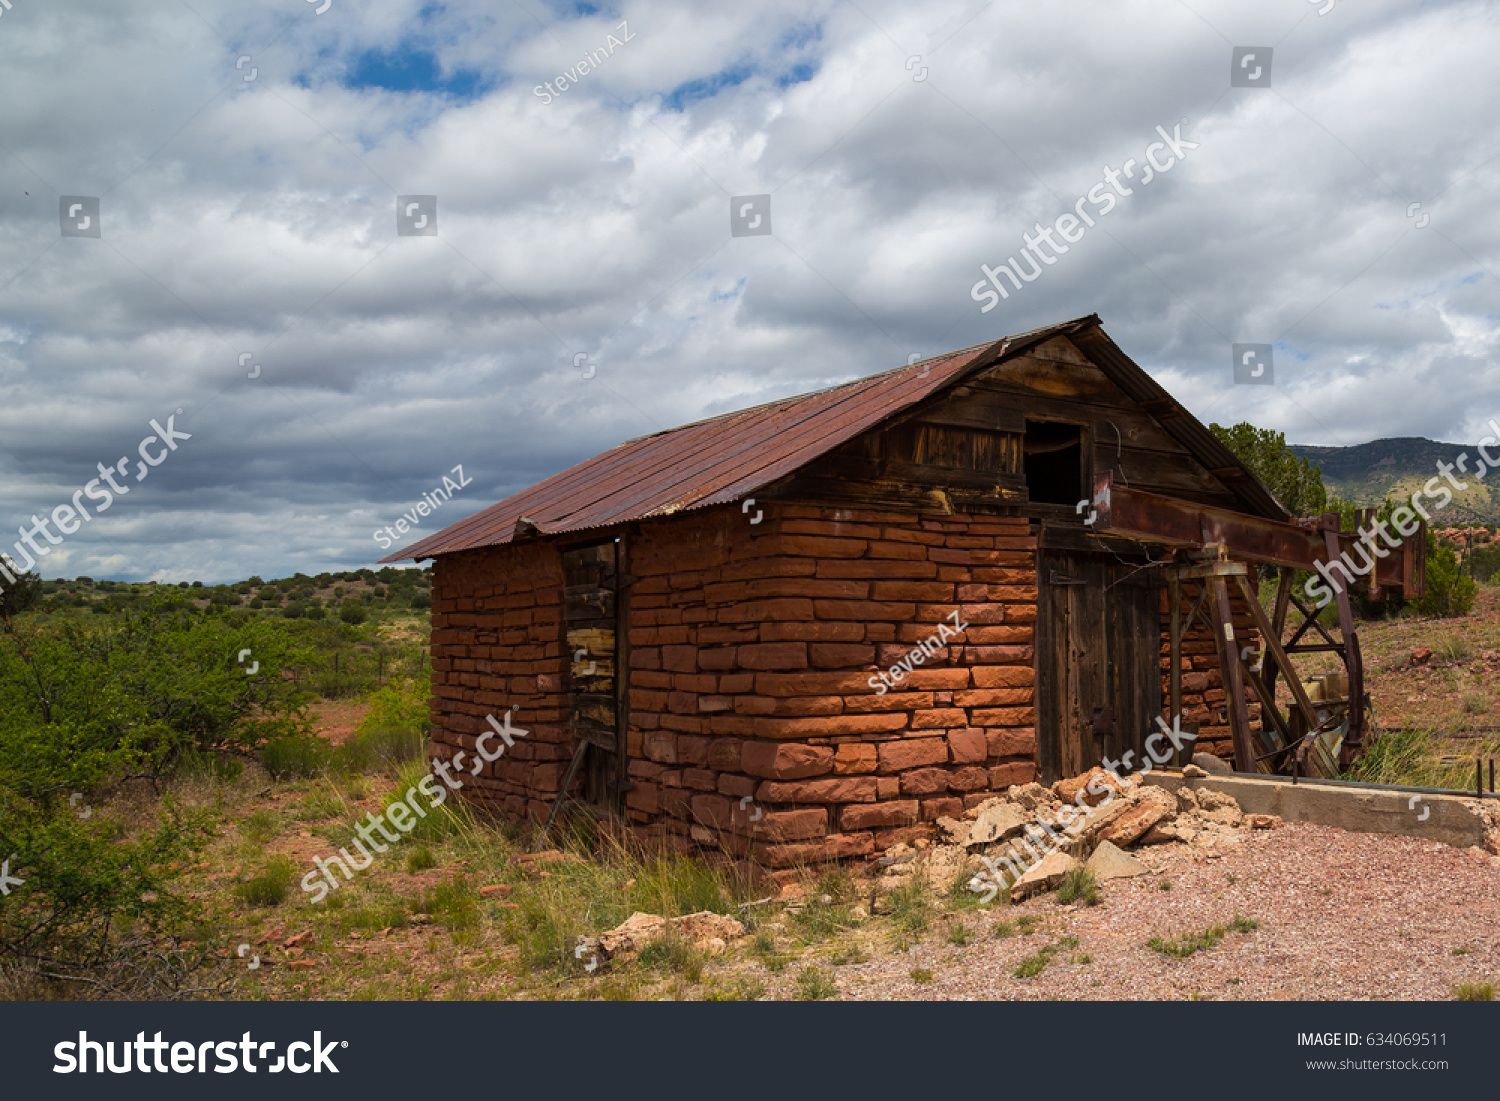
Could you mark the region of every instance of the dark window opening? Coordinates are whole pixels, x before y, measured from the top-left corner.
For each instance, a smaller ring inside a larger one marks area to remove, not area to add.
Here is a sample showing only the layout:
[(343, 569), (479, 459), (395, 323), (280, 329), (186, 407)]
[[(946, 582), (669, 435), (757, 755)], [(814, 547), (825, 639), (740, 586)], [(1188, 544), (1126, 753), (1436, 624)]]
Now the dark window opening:
[(1082, 475), (1082, 430), (1080, 426), (1053, 422), (1027, 420), (1024, 441), (1024, 468), (1029, 497), (1032, 502), (1074, 505), (1085, 493)]

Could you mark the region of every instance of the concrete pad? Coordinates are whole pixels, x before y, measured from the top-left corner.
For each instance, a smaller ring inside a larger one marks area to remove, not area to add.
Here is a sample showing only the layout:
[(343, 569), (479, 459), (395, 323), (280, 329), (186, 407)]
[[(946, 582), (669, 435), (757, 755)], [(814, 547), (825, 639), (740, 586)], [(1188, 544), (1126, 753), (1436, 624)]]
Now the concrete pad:
[(1176, 793), (1180, 788), (1218, 792), (1232, 797), (1245, 814), (1275, 815), (1287, 821), (1309, 822), (1356, 832), (1410, 836), (1465, 849), (1474, 845), (1493, 853), (1500, 852), (1500, 800), (1481, 800), (1453, 795), (1417, 793), (1400, 789), (1302, 780), (1294, 784), (1290, 778), (1215, 774), (1206, 778), (1186, 779), (1178, 773), (1155, 770), (1141, 778), (1144, 783)]

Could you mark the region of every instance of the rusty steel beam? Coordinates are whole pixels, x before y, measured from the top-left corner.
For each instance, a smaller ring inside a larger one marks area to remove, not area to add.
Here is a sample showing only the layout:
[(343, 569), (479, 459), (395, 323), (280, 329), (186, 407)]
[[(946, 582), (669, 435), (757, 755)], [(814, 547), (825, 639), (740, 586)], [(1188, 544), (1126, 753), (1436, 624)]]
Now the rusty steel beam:
[[(1222, 543), (1230, 556), (1238, 560), (1311, 571), (1328, 561), (1331, 544), (1325, 542), (1326, 517), (1285, 523), (1112, 484), (1112, 472), (1106, 472), (1097, 480), (1093, 503), (1097, 513), (1093, 530), (1171, 546), (1194, 547)], [(1421, 596), (1425, 572), (1425, 525), (1383, 558), (1376, 556), (1374, 583), (1382, 590), (1389, 589), (1409, 598)], [(1339, 551), (1349, 551), (1362, 541), (1357, 533), (1332, 531)], [(1365, 561), (1365, 550), (1348, 554), (1353, 562)], [(1339, 581), (1344, 581), (1342, 571), (1333, 571)]]

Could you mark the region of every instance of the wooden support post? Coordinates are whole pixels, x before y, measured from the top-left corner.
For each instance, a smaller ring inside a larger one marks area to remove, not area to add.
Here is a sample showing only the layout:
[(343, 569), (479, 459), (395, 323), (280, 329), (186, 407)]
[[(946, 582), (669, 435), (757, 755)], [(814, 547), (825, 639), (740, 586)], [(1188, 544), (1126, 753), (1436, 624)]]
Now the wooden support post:
[(630, 530), (621, 530), (616, 547), (616, 713), (615, 718), (616, 752), (613, 807), (619, 814), (624, 814), (624, 794), (634, 786), (628, 779), (629, 758), (628, 747), (628, 733), (630, 713), (630, 604), (634, 579), (631, 574)]
[[(1182, 637), (1181, 604), (1181, 583), (1177, 570), (1169, 570), (1168, 575), (1168, 597), (1170, 610), (1169, 641), (1169, 717), (1175, 730), (1179, 727), (1182, 713), (1181, 671), (1181, 643)], [(1183, 745), (1175, 745), (1173, 761), (1175, 767), (1182, 767)]]
[[(1272, 669), (1280, 669), (1286, 677), (1297, 707), (1303, 712), (1309, 730), (1316, 728), (1317, 723), (1314, 709), (1298, 676), (1281, 644), (1274, 625), (1268, 618), (1247, 578), (1238, 578), (1237, 582), (1242, 596), (1248, 605), (1259, 629), (1264, 637), (1267, 655), (1273, 663)], [(1265, 686), (1274, 701), (1274, 672), (1266, 681)], [(1283, 729), (1279, 711), (1275, 705), (1277, 729)]]
[[(1346, 585), (1338, 584), (1336, 598), (1348, 687), (1348, 725), (1345, 741), (1346, 746), (1357, 747), (1363, 745), (1364, 725), (1362, 662)], [(1324, 534), (1329, 563), (1337, 560), (1340, 550), (1337, 531), (1339, 520), (1338, 513), (1324, 514)]]
[(546, 837), (562, 806), (568, 798), (568, 793), (575, 779), (591, 743), (580, 738), (575, 753), (562, 781), (557, 795), (553, 802), (536, 843), (538, 849), (544, 846)]
[(1244, 696), (1245, 684), (1233, 630), (1232, 612), (1226, 579), (1216, 575), (1204, 579), (1212, 592), (1217, 620), (1214, 633), (1219, 654), (1233, 739), (1237, 771), (1254, 773), (1256, 769), (1250, 737), (1248, 710)]

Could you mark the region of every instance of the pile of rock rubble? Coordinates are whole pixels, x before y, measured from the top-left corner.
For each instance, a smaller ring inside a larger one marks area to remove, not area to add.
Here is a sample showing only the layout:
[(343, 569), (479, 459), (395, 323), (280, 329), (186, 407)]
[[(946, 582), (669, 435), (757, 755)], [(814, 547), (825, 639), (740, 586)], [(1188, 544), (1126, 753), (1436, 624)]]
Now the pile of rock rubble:
[(1056, 887), (1070, 870), (1086, 860), (1097, 881), (1146, 874), (1150, 868), (1123, 850), (1133, 847), (1176, 844), (1193, 846), (1212, 859), (1245, 839), (1247, 831), (1281, 827), (1281, 819), (1271, 815), (1244, 814), (1232, 796), (1185, 784), (1175, 792), (1119, 778), (1097, 767), (1086, 774), (1057, 782), (1049, 789), (1035, 782), (1010, 787), (1007, 792), (969, 809), (962, 819), (938, 818), (941, 839), (935, 842), (897, 843), (876, 861), (888, 882), (923, 874), (935, 890), (945, 890), (962, 877), (978, 892), (993, 882), (993, 867), (1025, 872), (1009, 886), (1013, 902)]

